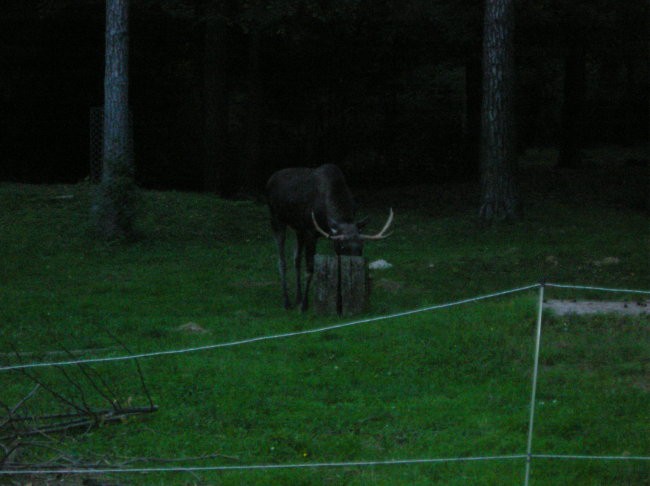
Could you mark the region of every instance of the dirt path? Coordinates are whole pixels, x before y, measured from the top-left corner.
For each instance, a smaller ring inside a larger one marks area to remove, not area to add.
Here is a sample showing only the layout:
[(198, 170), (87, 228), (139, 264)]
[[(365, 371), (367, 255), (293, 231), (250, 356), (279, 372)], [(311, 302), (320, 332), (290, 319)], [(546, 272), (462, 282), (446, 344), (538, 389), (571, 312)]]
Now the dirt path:
[(650, 301), (641, 299), (640, 300), (627, 302), (623, 301), (582, 301), (560, 300), (549, 300), (544, 303), (544, 308), (549, 309), (558, 315), (563, 315), (576, 314), (580, 315), (602, 313), (609, 313), (631, 315), (650, 315)]

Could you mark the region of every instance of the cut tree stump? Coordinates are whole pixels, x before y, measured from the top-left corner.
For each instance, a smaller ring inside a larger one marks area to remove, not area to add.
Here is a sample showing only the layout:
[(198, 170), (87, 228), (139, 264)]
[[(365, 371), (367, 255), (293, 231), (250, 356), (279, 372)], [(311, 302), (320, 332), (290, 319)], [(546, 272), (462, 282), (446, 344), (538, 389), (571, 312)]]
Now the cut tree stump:
[(367, 309), (370, 290), (365, 257), (315, 255), (314, 284), (314, 309), (317, 314), (336, 314), (340, 316), (347, 316), (363, 312)]

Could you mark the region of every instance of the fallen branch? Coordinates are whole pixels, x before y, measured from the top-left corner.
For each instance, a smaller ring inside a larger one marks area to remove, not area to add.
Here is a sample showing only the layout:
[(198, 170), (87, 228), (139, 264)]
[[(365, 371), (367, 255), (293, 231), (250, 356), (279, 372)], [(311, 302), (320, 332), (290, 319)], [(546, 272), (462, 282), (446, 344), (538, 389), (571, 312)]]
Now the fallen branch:
[[(47, 444), (56, 444), (54, 435), (65, 434), (74, 432), (82, 434), (104, 425), (126, 422), (129, 417), (151, 413), (158, 410), (147, 387), (141, 367), (136, 359), (135, 365), (141, 392), (148, 399), (149, 406), (130, 406), (131, 397), (121, 402), (114, 386), (91, 366), (79, 362), (74, 369), (65, 369), (55, 365), (49, 374), (34, 370), (20, 369), (19, 374), (34, 385), (30, 391), (12, 406), (0, 401), (0, 470), (8, 470), (27, 469), (35, 467), (59, 467), (63, 464), (72, 465), (76, 467), (88, 467), (75, 457), (69, 457), (56, 447)], [(37, 463), (20, 463), (18, 456), (23, 455), (25, 450), (32, 447), (48, 449), (57, 453), (48, 459)], [(20, 363), (24, 362), (24, 355), (13, 346), (14, 350), (13, 357)], [(52, 408), (51, 403), (57, 403), (65, 409), (57, 413), (46, 413)], [(38, 393), (38, 401), (26, 408), (26, 403), (33, 400), (40, 389), (47, 393)], [(74, 358), (76, 352), (65, 349), (59, 352)], [(119, 343), (121, 348), (130, 351), (115, 336), (111, 335), (114, 342)], [(42, 441), (33, 440), (37, 436), (43, 437)]]
[[(135, 464), (165, 464), (184, 463), (215, 459), (226, 459), (234, 461), (240, 461), (239, 457), (216, 453), (200, 456), (173, 458), (140, 457), (132, 458), (121, 458), (121, 461), (109, 461), (105, 458), (99, 462), (87, 463), (82, 463), (62, 453), (55, 458), (44, 462), (33, 464), (7, 464), (6, 470), (14, 470), (18, 471), (33, 468), (44, 470), (50, 469), (57, 470), (63, 467), (68, 467), (72, 466), (76, 469), (94, 469), (110, 467), (118, 467), (120, 468)], [(62, 452), (55, 448), (50, 448), (58, 452)]]
[[(98, 427), (107, 424), (123, 420), (130, 416), (156, 412), (159, 408), (156, 406), (152, 407), (138, 407), (116, 411), (112, 409), (98, 411), (94, 410), (89, 414), (78, 413), (70, 414), (58, 414), (42, 416), (37, 418), (31, 417), (21, 417), (14, 422), (36, 422), (37, 425), (20, 429), (15, 428), (13, 433), (0, 437), (0, 441), (4, 441), (29, 436), (65, 432), (73, 429)], [(50, 425), (44, 425), (38, 424), (38, 421), (52, 420), (60, 420), (64, 418), (70, 418), (74, 420), (60, 422)]]
[[(117, 346), (111, 346), (113, 347), (93, 348), (69, 350), (32, 351), (21, 351), (20, 355), (24, 357), (33, 356), (41, 356), (74, 355), (79, 355), (83, 354), (113, 351), (121, 349)], [(0, 358), (11, 358), (16, 356), (16, 352), (0, 352)]]
[(0, 406), (1, 406), (7, 410), (7, 416), (4, 422), (0, 423), (0, 429), (1, 429), (12, 421), (20, 420), (24, 417), (14, 417), (14, 415), (28, 400), (34, 396), (40, 387), (40, 384), (36, 384), (36, 386), (24, 397), (12, 408), (10, 408), (4, 403), (0, 402)]

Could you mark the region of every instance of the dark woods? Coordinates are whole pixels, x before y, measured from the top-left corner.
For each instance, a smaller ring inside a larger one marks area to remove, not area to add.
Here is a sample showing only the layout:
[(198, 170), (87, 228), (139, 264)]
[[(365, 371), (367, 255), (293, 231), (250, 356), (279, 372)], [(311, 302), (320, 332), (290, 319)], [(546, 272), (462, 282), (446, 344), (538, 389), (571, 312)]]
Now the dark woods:
[[(378, 184), (420, 181), (478, 180), (483, 2), (452, 0), (332, 0), (205, 1), (197, 0), (132, 0), (130, 27), (130, 95), (137, 183), (147, 187), (206, 190), (229, 196), (256, 194), (273, 171), (286, 166), (315, 166), (332, 162), (340, 166), (352, 182)], [(516, 76), (514, 96), (518, 152), (533, 145), (561, 147), (560, 165), (578, 168), (581, 147), (603, 144), (638, 144), (647, 138), (649, 84), (646, 1), (598, 1), (522, 0), (515, 3), (514, 61)], [(89, 175), (89, 109), (103, 105), (104, 2), (94, 0), (4, 1), (0, 15), (1, 179), (32, 182), (76, 182)]]

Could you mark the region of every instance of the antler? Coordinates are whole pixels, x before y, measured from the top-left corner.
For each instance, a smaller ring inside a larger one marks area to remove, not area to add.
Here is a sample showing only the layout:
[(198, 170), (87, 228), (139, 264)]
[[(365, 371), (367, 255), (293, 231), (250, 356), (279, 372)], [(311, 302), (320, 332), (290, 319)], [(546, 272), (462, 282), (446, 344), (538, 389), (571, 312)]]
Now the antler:
[(385, 233), (391, 225), (394, 217), (394, 213), (391, 207), (388, 218), (384, 226), (379, 233), (373, 235), (369, 235), (361, 234), (359, 238), (366, 240), (378, 240), (386, 238), (393, 233), (385, 234)]
[(317, 222), (313, 210), (311, 214), (311, 215), (314, 226), (318, 233), (319, 233), (323, 236), (328, 239), (337, 240), (343, 239), (345, 237), (342, 235), (333, 235), (329, 233), (328, 233), (321, 228)]

